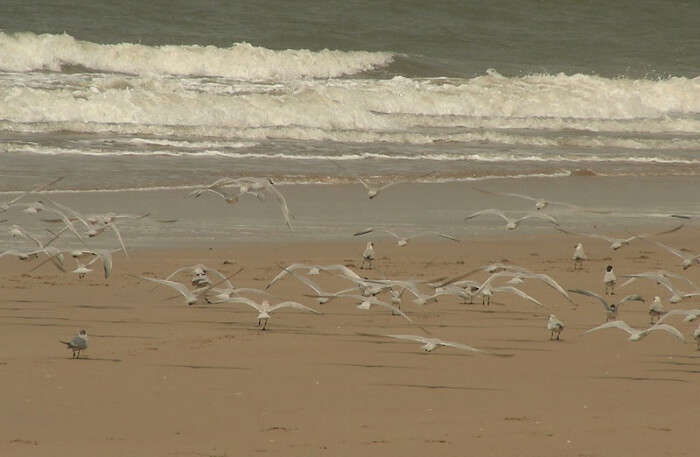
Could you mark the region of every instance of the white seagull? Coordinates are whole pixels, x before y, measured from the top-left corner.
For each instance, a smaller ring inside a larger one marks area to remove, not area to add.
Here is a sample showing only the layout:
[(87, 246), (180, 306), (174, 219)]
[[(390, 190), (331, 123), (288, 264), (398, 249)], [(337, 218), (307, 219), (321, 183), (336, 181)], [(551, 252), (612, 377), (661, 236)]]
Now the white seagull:
[(431, 338), (414, 335), (385, 335), (388, 337), (397, 339), (417, 342), (423, 344), (422, 349), (427, 352), (431, 352), (435, 349), (441, 346), (450, 347), (480, 353), (487, 353), (486, 351), (470, 346), (464, 344), (447, 341), (436, 338)]
[(682, 224), (671, 229), (656, 233), (648, 234), (640, 234), (634, 235), (624, 238), (619, 238), (601, 234), (593, 233), (584, 233), (569, 231), (558, 227), (554, 227), (558, 230), (563, 233), (570, 235), (583, 236), (591, 238), (600, 239), (604, 240), (610, 243), (610, 249), (617, 250), (624, 246), (626, 246), (636, 239), (642, 239), (674, 232), (680, 230), (684, 225)]
[(375, 259), (374, 243), (372, 241), (368, 242), (364, 251), (362, 255), (362, 261), (359, 269), (365, 269), (365, 264), (368, 264), (368, 269), (372, 269), (372, 263)]
[(228, 300), (229, 303), (240, 303), (245, 304), (257, 310), (258, 312), (258, 326), (262, 325), (261, 330), (266, 330), (266, 326), (272, 312), (284, 308), (291, 308), (311, 312), (317, 314), (321, 314), (320, 312), (314, 309), (293, 301), (286, 301), (271, 305), (267, 300), (263, 300), (260, 304), (246, 297), (235, 297)]
[(634, 301), (645, 302), (644, 298), (636, 294), (627, 295), (615, 303), (610, 303), (601, 296), (588, 290), (580, 289), (569, 289), (570, 292), (595, 298), (602, 304), (604, 309), (606, 312), (606, 321), (615, 320), (619, 311), (621, 304), (630, 301)]
[(543, 198), (535, 197), (523, 194), (513, 193), (495, 192), (473, 187), (473, 189), (486, 194), (519, 198), (535, 202), (535, 209), (539, 211), (544, 209), (551, 205), (563, 206), (571, 209), (604, 214), (609, 213), (606, 211), (588, 209), (572, 204), (563, 202), (547, 200)]
[(535, 213), (526, 215), (519, 218), (513, 218), (508, 216), (500, 210), (496, 209), (483, 209), (485, 210), (478, 211), (467, 216), (463, 219), (466, 221), (481, 215), (495, 215), (501, 217), (506, 223), (505, 229), (509, 230), (513, 230), (517, 229), (520, 223), (529, 219), (539, 219), (547, 221), (556, 225), (558, 225), (557, 219), (549, 215), (540, 213)]
[(547, 324), (547, 328), (550, 332), (550, 340), (557, 339), (555, 340), (560, 340), (560, 335), (564, 328), (564, 323), (560, 320), (553, 314), (550, 314), (548, 318)]
[(395, 238), (399, 247), (403, 247), (407, 245), (410, 240), (423, 236), (435, 236), (450, 240), (450, 241), (459, 242), (460, 240), (451, 235), (446, 234), (438, 232), (432, 231), (421, 232), (413, 235), (404, 237), (399, 235), (391, 230), (384, 228), (377, 228), (369, 227), (365, 229), (360, 231), (353, 234), (355, 236), (359, 236), (378, 231), (383, 231), (388, 234)]
[(700, 263), (700, 254), (691, 253), (687, 253), (680, 250), (656, 241), (655, 244), (663, 248), (672, 254), (677, 256), (682, 259), (681, 267), (685, 270), (696, 264)]
[(650, 332), (658, 330), (666, 331), (680, 340), (685, 343), (685, 339), (679, 330), (674, 327), (667, 324), (656, 324), (646, 329), (635, 329), (631, 327), (625, 322), (621, 320), (607, 322), (594, 328), (588, 330), (584, 333), (588, 333), (609, 328), (617, 328), (626, 332), (630, 335), (628, 340), (634, 342), (639, 341), (648, 335)]

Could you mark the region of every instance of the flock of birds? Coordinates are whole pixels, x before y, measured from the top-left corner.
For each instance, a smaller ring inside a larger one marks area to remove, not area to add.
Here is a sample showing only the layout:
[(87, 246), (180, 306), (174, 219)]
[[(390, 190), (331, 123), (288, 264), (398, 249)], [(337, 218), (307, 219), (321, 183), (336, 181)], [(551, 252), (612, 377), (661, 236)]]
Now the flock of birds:
[[(700, 296), (700, 288), (683, 275), (662, 270), (620, 275), (626, 280), (618, 287), (613, 265), (607, 265), (603, 278), (603, 296), (589, 290), (564, 288), (549, 275), (510, 264), (485, 265), (454, 277), (429, 280), (409, 279), (368, 279), (344, 264), (316, 265), (296, 263), (286, 266), (262, 289), (236, 287), (231, 280), (242, 268), (230, 275), (201, 264), (179, 268), (165, 278), (142, 276), (136, 277), (172, 289), (181, 295), (187, 305), (206, 303), (228, 303), (248, 306), (257, 312), (258, 327), (265, 331), (273, 313), (288, 308), (321, 315), (317, 309), (295, 301), (278, 299), (269, 290), (285, 278), (294, 278), (308, 288), (307, 296), (322, 305), (334, 300), (353, 300), (361, 310), (380, 308), (413, 323), (402, 307), (407, 300), (420, 307), (435, 302), (441, 297), (453, 296), (468, 304), (480, 297), (483, 306), (489, 306), (495, 294), (512, 294), (547, 311), (548, 318), (546, 326), (550, 340), (559, 340), (566, 325), (545, 304), (516, 287), (526, 281), (541, 281), (573, 305), (570, 293), (591, 298), (601, 304), (605, 313), (605, 322), (584, 332), (589, 333), (614, 327), (627, 333), (630, 341), (639, 341), (654, 331), (663, 331), (684, 342), (683, 333), (665, 321), (680, 315), (688, 323), (700, 316), (700, 309), (665, 309), (661, 297), (656, 295), (649, 305), (650, 326), (638, 329), (617, 318), (623, 303), (646, 301), (638, 294), (627, 295), (618, 300), (612, 300), (616, 288), (622, 289), (639, 280), (651, 280), (669, 293), (668, 302), (674, 304), (688, 298)], [(74, 259), (75, 267), (71, 272), (82, 278), (89, 274), (93, 264), (101, 261), (105, 279), (110, 277), (113, 266), (112, 254), (120, 251), (129, 256), (117, 223), (125, 219), (137, 220), (150, 216), (118, 213), (86, 214), (48, 198), (45, 193), (63, 178), (59, 178), (21, 193), (8, 202), (0, 202), (0, 214), (9, 217), (15, 211), (31, 215), (51, 215), (42, 221), (61, 225), (59, 230), (48, 229), (44, 237), (32, 233), (17, 224), (9, 225), (9, 235), (21, 245), (0, 252), (0, 257), (13, 256), (25, 261), (42, 258), (31, 271), (47, 263), (66, 273), (66, 256)], [(478, 192), (533, 201), (536, 207), (532, 213), (516, 218), (498, 209), (484, 209), (465, 216), (465, 222), (477, 217), (497, 216), (505, 221), (507, 230), (516, 230), (524, 221), (537, 220), (549, 223), (564, 234), (606, 240), (612, 250), (618, 250), (636, 240), (645, 240), (681, 259), (680, 267), (685, 270), (700, 263), (700, 255), (666, 245), (652, 238), (680, 230), (692, 216), (670, 215), (684, 220), (683, 224), (658, 233), (632, 234), (624, 239), (601, 234), (573, 232), (561, 228), (556, 217), (545, 211), (551, 206), (561, 206), (569, 210), (600, 213), (604, 211), (512, 193), (493, 192), (475, 188)], [(188, 194), (193, 198), (211, 195), (233, 206), (246, 194), (263, 201), (271, 197), (279, 206), (287, 226), (292, 229), (292, 216), (283, 195), (270, 178), (240, 177), (219, 179), (210, 184), (197, 187)], [(382, 232), (394, 238), (400, 248), (416, 237), (433, 236), (457, 243), (459, 239), (449, 234), (429, 231), (406, 235), (385, 227), (369, 227), (352, 234), (361, 237)], [(391, 334), (388, 338), (417, 342), (428, 352), (442, 346), (483, 353), (489, 352), (468, 345), (423, 335)], [(60, 341), (72, 351), (75, 359), (88, 347), (88, 335), (84, 329), (69, 341)], [(94, 248), (90, 239), (112, 232), (120, 247), (116, 249)], [(336, 291), (325, 290), (313, 277), (323, 274), (346, 282), (345, 287)], [(369, 240), (362, 255), (359, 269), (372, 269), (376, 255), (374, 242)], [(399, 181), (376, 186), (358, 177), (370, 200)], [(574, 270), (580, 269), (588, 259), (581, 242), (575, 246), (572, 256)], [(81, 247), (76, 249), (54, 247), (65, 236), (72, 236)], [(700, 351), (700, 325), (692, 334)], [(476, 280), (471, 277), (479, 273), (487, 273), (487, 279)], [(41, 198), (27, 203), (28, 197), (37, 195)], [(685, 292), (676, 285), (680, 280), (684, 283)]]

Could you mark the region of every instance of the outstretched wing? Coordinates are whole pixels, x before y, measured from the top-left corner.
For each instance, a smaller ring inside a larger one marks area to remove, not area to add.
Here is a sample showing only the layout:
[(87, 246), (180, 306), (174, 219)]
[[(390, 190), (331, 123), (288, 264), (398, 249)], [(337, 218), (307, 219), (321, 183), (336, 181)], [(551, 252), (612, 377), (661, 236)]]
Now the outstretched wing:
[(626, 332), (631, 335), (635, 333), (635, 330), (630, 327), (626, 322), (619, 320), (614, 321), (610, 321), (586, 331), (585, 334), (588, 333), (608, 328), (618, 328)]
[[(580, 289), (568, 289), (569, 292), (583, 295), (595, 298), (601, 303), (606, 311), (610, 311), (610, 306), (606, 300), (601, 296), (595, 293), (588, 290)], [(624, 298), (621, 302), (626, 300)]]

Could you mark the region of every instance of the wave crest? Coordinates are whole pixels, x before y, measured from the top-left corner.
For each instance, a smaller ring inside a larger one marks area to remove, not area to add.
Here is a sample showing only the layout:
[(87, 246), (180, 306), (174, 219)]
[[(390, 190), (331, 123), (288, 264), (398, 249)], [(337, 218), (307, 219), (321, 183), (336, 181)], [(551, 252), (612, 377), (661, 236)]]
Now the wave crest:
[(27, 72), (41, 70), (60, 71), (66, 66), (78, 66), (97, 71), (143, 75), (152, 75), (156, 74), (210, 76), (230, 78), (238, 80), (286, 80), (304, 78), (330, 78), (356, 74), (389, 64), (394, 59), (391, 53), (378, 52), (323, 50), (319, 51), (301, 50), (275, 50), (254, 46), (245, 42), (233, 44), (230, 48), (194, 45), (180, 46), (176, 45), (150, 46), (130, 43), (110, 44), (101, 44), (78, 40), (67, 34), (35, 34), (30, 32), (11, 34), (0, 32), (0, 71)]

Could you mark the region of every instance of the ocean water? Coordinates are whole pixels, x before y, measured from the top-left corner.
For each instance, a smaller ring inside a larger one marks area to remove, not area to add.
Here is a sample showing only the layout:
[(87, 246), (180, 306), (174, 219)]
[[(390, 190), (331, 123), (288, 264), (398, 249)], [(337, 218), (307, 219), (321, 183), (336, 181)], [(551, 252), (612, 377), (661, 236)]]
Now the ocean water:
[(564, 176), (574, 173), (613, 175), (700, 174), (700, 3), (693, 1), (447, 1), (436, 4), (414, 1), (343, 2), (327, 1), (188, 2), (32, 1), (5, 0), (0, 33), (0, 190), (14, 190), (60, 172), (68, 176), (63, 185), (72, 189), (121, 188), (191, 185), (225, 175), (270, 175), (281, 181), (314, 182), (345, 181), (358, 174), (373, 176), (411, 176), (433, 171), (432, 179), (450, 180), (489, 176)]
[(212, 181), (222, 176), (271, 176), (279, 183), (356, 183), (356, 176), (441, 182), (552, 177), (557, 182), (568, 176), (700, 176), (700, 2), (664, 0), (458, 1), (286, 1), (226, 2), (204, 1), (4, 1), (0, 32), (0, 193), (10, 193), (62, 175), (66, 177), (57, 187), (62, 190), (177, 189)]

